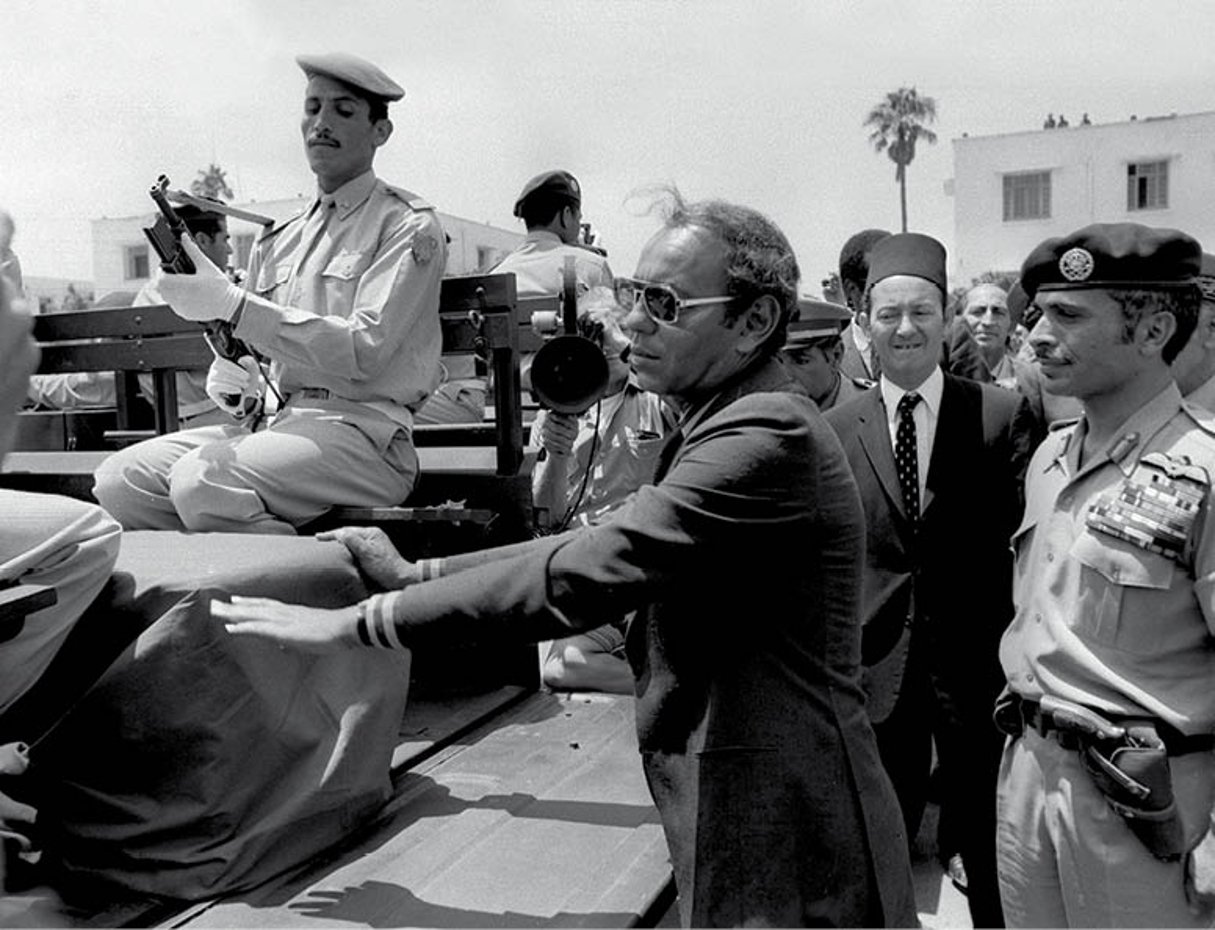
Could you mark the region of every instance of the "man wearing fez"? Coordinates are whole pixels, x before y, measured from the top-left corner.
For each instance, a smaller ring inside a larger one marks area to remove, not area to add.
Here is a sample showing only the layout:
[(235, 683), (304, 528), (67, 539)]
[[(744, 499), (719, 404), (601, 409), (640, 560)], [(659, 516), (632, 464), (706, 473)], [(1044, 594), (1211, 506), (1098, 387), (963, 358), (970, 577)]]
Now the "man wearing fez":
[(1016, 617), (1002, 639), (999, 655), (1009, 684), (996, 716), (1011, 737), (1004, 750), (999, 789), (999, 858), (1001, 890), (1009, 923), (1020, 926), (1210, 926), (1215, 916), (1215, 833), (1212, 829), (1215, 770), (1215, 524), (1209, 512), (1215, 463), (1215, 417), (1183, 399), (1169, 367), (1191, 335), (1199, 310), (1200, 245), (1180, 231), (1120, 223), (1096, 224), (1039, 244), (1022, 265), (1021, 282), (1042, 315), (1029, 336), (1049, 390), (1081, 399), (1083, 415), (1048, 435), (1033, 457), (1027, 476), (1025, 516), (1014, 538)]
[(188, 319), (229, 321), (236, 336), (269, 357), (285, 405), (267, 425), (258, 416), (262, 374), (251, 356), (212, 363), (207, 392), (242, 423), (172, 433), (114, 454), (97, 470), (95, 495), (126, 527), (289, 534), (335, 505), (378, 506), (400, 503), (412, 489), (418, 470), (412, 435), (414, 412), (438, 383), (441, 342), (438, 302), (446, 255), (445, 235), (430, 204), (407, 191), (385, 184), (372, 170), (373, 157), (394, 131), (386, 107), (405, 92), (377, 67), (355, 56), (338, 53), (296, 58), (307, 78), (301, 127), (307, 158), (318, 183), (317, 195), (304, 213), (268, 232), (254, 246), (244, 290), (233, 283), (188, 239), (184, 244), (197, 269), (195, 275), (158, 275), (158, 289), (177, 314)]
[(898, 793), (909, 839), (916, 835), (925, 805), (934, 739), (944, 779), (942, 805), (954, 805), (956, 843), (969, 879), (968, 903), (976, 927), (1000, 926), (1002, 922), (995, 869), (995, 788), (1001, 741), (989, 713), (1003, 682), (996, 654), (1000, 635), (1012, 615), (1010, 538), (1020, 516), (1022, 479), (1029, 452), (1030, 415), (1024, 400), (1014, 393), (945, 373), (939, 365), (945, 329), (946, 257), (943, 245), (929, 237), (908, 232), (878, 241), (870, 255), (866, 304), (881, 374), (878, 387), (828, 412), (827, 419), (839, 435), (860, 490), (866, 523), (861, 610), (867, 710), (875, 725), (881, 757)]
[(803, 298), (798, 300), (799, 318), (789, 323), (787, 341), (780, 354), (790, 372), (823, 411), (853, 398), (872, 386), (874, 382), (842, 375), (839, 369), (845, 346), (840, 335), (849, 327), (851, 315), (847, 308), (825, 301)]
[(907, 851), (893, 791), (879, 761), (859, 683), (860, 634), (856, 616), (863, 523), (857, 492), (837, 439), (776, 358), (796, 299), (798, 264), (786, 238), (768, 219), (750, 209), (718, 201), (687, 204), (673, 191), (664, 227), (643, 247), (635, 277), (616, 279), (633, 368), (643, 389), (674, 398), (683, 412), (680, 426), (659, 458), (655, 479), (605, 523), (510, 546), (415, 565), (404, 561), (375, 532), (338, 531), (361, 564), (394, 590), (341, 610), (314, 610), (261, 599), (213, 602), (212, 611), (235, 635), (258, 635), (306, 649), (400, 648), (556, 638), (637, 611), (627, 630), (626, 651), (634, 673), (640, 755), (669, 845), (684, 926), (913, 926), (916, 922)]

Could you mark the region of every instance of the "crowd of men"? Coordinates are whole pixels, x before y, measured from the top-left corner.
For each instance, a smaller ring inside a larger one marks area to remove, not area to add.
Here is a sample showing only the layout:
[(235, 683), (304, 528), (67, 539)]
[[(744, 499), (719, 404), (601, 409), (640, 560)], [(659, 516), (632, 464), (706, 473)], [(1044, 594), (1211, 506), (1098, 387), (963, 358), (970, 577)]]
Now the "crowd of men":
[[(666, 833), (684, 925), (916, 925), (909, 862), (937, 759), (944, 851), (959, 858), (975, 926), (1205, 926), (1215, 915), (1215, 521), (1209, 518), (1215, 455), (1215, 261), (1184, 231), (1102, 222), (1044, 241), (1025, 257), (1015, 287), (981, 282), (951, 304), (944, 246), (924, 234), (863, 230), (843, 244), (839, 273), (847, 308), (798, 297), (799, 264), (784, 234), (756, 210), (720, 201), (687, 202), (673, 189), (632, 277), (613, 277), (604, 256), (580, 243), (581, 189), (568, 171), (529, 180), (515, 206), (528, 238), (497, 270), (515, 272), (521, 293), (556, 293), (566, 256), (574, 256), (585, 325), (609, 360), (609, 387), (593, 414), (546, 413), (534, 428), (544, 454), (535, 485), (554, 532), (520, 544), (410, 564), (375, 530), (336, 531), (378, 593), (339, 610), (235, 596), (211, 610), (229, 632), (310, 651), (546, 641), (569, 686), (634, 691), (641, 762)], [(486, 389), (476, 370), (440, 372), (437, 303), (447, 241), (430, 204), (374, 175), (373, 156), (393, 133), (387, 105), (404, 91), (373, 64), (342, 54), (299, 58), (307, 82), (301, 132), (319, 192), (308, 210), (258, 240), (242, 287), (199, 239), (185, 242), (197, 273), (157, 277), (158, 297), (186, 319), (223, 322), (272, 365), (217, 360), (203, 388), (225, 420), (141, 443), (109, 457), (96, 474), (96, 504), (1, 491), (0, 579), (52, 583), (61, 597), (0, 648), (0, 725), (106, 579), (122, 528), (289, 534), (335, 505), (390, 505), (405, 499), (418, 477), (411, 428), (429, 397), (480, 411)], [(0, 290), (0, 452), (37, 356), (5, 285)], [(21, 837), (34, 812), (0, 793), (1, 830)], [(278, 412), (264, 416), (267, 379), (284, 397)], [(20, 752), (10, 749), (0, 771), (21, 771)]]

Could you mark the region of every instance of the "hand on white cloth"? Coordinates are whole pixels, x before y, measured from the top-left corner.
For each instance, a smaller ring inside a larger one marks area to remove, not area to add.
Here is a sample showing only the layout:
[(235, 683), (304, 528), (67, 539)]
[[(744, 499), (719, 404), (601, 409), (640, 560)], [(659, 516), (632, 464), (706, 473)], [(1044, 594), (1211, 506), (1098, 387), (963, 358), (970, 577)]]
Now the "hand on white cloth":
[(317, 533), (316, 538), (322, 541), (336, 541), (342, 543), (352, 555), (360, 571), (376, 584), (386, 590), (398, 590), (422, 580), (417, 565), (402, 558), (384, 530), (374, 527), (343, 527), (334, 530)]
[[(29, 835), (31, 829), (36, 822), (37, 812), (34, 807), (14, 799), (0, 790), (0, 841), (16, 843), (20, 850), (28, 851), (32, 845)], [(18, 776), (23, 774), (28, 766), (28, 751), (26, 745), (19, 743), (9, 743), (0, 746), (0, 775), (11, 776)], [(4, 861), (0, 856), (0, 867)]]
[(1215, 828), (1212, 828), (1203, 838), (1186, 856), (1186, 864), (1184, 885), (1187, 901), (1192, 912), (1196, 914), (1210, 913), (1215, 906)]
[(361, 648), (357, 632), (357, 612), (354, 606), (336, 609), (325, 609), (286, 603), (269, 598), (232, 595), (230, 603), (217, 600), (211, 600), (211, 616), (222, 621), (227, 632), (234, 635), (259, 637), (312, 654), (322, 654), (348, 648)]
[(564, 414), (546, 410), (539, 433), (539, 446), (552, 455), (570, 455), (579, 430), (578, 416), (571, 414)]
[(195, 273), (188, 275), (166, 273), (162, 270), (158, 271), (153, 284), (176, 314), (185, 319), (202, 322), (215, 320), (230, 321), (244, 297), (244, 291), (229, 280), (228, 276), (207, 257), (189, 235), (183, 235), (182, 242), (184, 249), (195, 265)]
[(263, 379), (256, 360), (251, 355), (244, 355), (236, 362), (218, 357), (213, 360), (208, 371), (205, 388), (207, 395), (222, 410), (239, 419), (243, 419), (256, 411), (261, 403)]

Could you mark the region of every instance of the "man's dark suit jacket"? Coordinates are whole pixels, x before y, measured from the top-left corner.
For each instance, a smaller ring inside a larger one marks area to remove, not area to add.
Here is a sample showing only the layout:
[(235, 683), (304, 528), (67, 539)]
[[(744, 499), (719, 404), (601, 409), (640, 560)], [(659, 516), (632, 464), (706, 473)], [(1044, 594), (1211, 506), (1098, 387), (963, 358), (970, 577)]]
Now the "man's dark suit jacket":
[[(862, 496), (867, 532), (862, 591), (863, 658), (869, 715), (878, 727), (883, 756), (907, 811), (906, 781), (920, 777), (917, 771), (904, 780), (898, 769), (905, 760), (923, 758), (923, 784), (912, 787), (913, 796), (926, 789), (929, 742), (936, 734), (943, 766), (957, 745), (962, 757), (953, 774), (960, 776), (972, 765), (970, 782), (983, 782), (976, 803), (989, 799), (992, 808), (974, 812), (971, 825), (992, 829), (989, 857), (986, 832), (978, 838), (984, 852), (965, 859), (974, 884), (990, 879), (988, 890), (994, 895), (994, 771), (987, 770), (998, 757), (998, 739), (991, 721), (992, 705), (1004, 682), (997, 651), (1002, 632), (1013, 616), (1011, 536), (1020, 520), (1025, 469), (1031, 452), (1032, 416), (1023, 398), (1013, 392), (946, 374), (918, 528), (914, 531), (904, 509), (881, 390), (877, 387), (825, 414), (840, 438)], [(984, 888), (972, 888), (972, 912)], [(922, 808), (922, 796), (911, 799)], [(879, 725), (889, 719), (891, 730)]]
[(916, 915), (901, 817), (865, 714), (859, 678), (860, 636), (857, 614), (863, 539), (861, 504), (838, 441), (815, 407), (776, 360), (767, 360), (692, 411), (661, 459), (655, 485), (647, 485), (609, 522), (558, 536), (448, 559), (441, 579), (405, 589), (396, 616), (404, 641), (418, 645), (557, 638), (638, 610), (627, 634), (627, 651), (636, 676), (638, 736), (646, 775), (667, 835), (685, 926), (915, 925)]

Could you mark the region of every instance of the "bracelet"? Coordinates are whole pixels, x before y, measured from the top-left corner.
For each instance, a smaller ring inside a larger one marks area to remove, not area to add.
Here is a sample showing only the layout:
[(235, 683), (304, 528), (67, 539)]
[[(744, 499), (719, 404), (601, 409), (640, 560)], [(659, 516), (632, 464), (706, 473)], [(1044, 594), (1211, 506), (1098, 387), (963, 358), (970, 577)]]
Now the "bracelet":
[(356, 605), (357, 617), (356, 628), (358, 637), (360, 641), (364, 646), (371, 647), (374, 645), (368, 628), (367, 611), (368, 601), (361, 601)]

